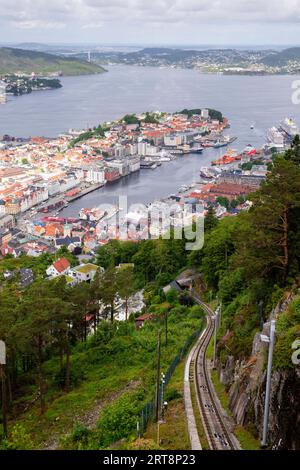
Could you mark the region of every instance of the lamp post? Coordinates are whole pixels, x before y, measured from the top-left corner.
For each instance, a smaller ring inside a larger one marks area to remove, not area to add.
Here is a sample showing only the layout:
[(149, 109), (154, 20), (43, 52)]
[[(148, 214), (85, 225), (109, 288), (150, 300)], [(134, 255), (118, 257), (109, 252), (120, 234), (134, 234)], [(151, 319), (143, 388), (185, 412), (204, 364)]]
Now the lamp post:
[(213, 363), (213, 368), (215, 368), (216, 358), (217, 340), (218, 319), (219, 315), (220, 307), (218, 307), (215, 312), (215, 314), (213, 318), (214, 322), (214, 346)]
[(268, 443), (267, 439), (269, 420), (270, 395), (271, 389), (271, 380), (272, 368), (273, 356), (275, 337), (275, 320), (271, 320), (270, 329), (270, 333), (269, 337), (265, 335), (261, 335), (261, 341), (269, 343), (268, 359), (267, 372), (266, 384), (265, 399), (264, 413), (263, 430), (263, 435), (261, 445), (263, 447), (267, 447)]
[(7, 436), (7, 419), (6, 386), (5, 374), (6, 356), (6, 346), (4, 341), (0, 340), (0, 372), (1, 380), (2, 388), (1, 386), (2, 394), (2, 415), (3, 433), (6, 438)]
[(141, 436), (140, 429), (140, 422), (138, 418), (137, 420), (137, 425), (136, 429), (137, 433), (137, 437), (139, 440)]

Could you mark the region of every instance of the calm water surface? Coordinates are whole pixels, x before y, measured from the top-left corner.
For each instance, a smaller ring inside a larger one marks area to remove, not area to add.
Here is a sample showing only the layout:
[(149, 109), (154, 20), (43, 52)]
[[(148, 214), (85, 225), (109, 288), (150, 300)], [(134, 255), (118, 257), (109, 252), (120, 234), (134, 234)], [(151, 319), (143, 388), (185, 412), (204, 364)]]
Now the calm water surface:
[[(173, 112), (188, 107), (208, 107), (218, 109), (229, 118), (231, 125), (230, 134), (238, 136), (238, 140), (232, 144), (234, 148), (241, 149), (249, 143), (258, 146), (265, 142), (265, 132), (268, 127), (275, 125), (286, 116), (292, 116), (300, 125), (300, 107), (292, 104), (292, 81), (300, 77), (290, 76), (273, 76), (259, 77), (211, 75), (201, 74), (195, 70), (163, 69), (147, 67), (113, 66), (106, 74), (75, 77), (65, 77), (61, 79), (63, 85), (62, 89), (34, 93), (15, 98), (10, 98), (8, 103), (0, 107), (0, 135), (7, 133), (12, 135), (26, 137), (36, 135), (53, 137), (72, 128), (83, 128), (120, 117), (127, 113), (140, 112), (147, 110), (162, 110)], [(156, 198), (165, 196), (176, 191), (180, 185), (197, 179), (200, 167), (209, 164), (211, 160), (224, 153), (224, 149), (214, 150), (204, 150), (203, 155), (192, 155), (179, 158), (175, 162), (165, 163), (156, 170), (144, 170), (129, 177), (95, 192), (73, 203), (66, 209), (65, 214), (75, 215), (82, 206), (91, 207), (103, 202), (112, 202), (120, 193), (129, 196), (129, 203), (136, 202), (146, 203)], [(249, 129), (252, 123), (255, 130)]]

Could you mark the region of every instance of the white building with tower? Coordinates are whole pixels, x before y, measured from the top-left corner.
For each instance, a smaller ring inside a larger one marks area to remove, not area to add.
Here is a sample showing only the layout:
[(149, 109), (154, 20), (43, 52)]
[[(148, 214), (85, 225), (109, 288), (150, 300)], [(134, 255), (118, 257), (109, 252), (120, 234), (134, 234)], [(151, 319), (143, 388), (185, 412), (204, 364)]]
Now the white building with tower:
[(0, 80), (0, 104), (5, 104), (7, 100), (6, 93), (6, 83)]
[(208, 119), (209, 117), (209, 110), (207, 109), (202, 109), (201, 112), (201, 117), (204, 119)]

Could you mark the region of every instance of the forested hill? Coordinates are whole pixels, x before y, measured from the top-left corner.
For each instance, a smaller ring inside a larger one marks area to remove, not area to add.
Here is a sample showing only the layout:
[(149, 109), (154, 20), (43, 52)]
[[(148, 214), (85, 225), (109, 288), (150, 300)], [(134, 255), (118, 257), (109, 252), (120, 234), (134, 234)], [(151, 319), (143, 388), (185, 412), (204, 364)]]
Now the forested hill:
[(300, 47), (294, 47), (292, 48), (284, 49), (283, 51), (270, 53), (264, 58), (262, 62), (266, 65), (273, 66), (284, 66), (290, 61), (299, 61), (300, 59)]
[[(0, 338), (6, 342), (6, 372), (9, 394), (8, 412), (9, 422), (8, 440), (0, 436), (0, 449), (44, 449), (55, 443), (55, 448), (106, 449), (121, 441), (125, 449), (136, 432), (137, 418), (155, 390), (157, 332), (168, 329), (162, 345), (161, 370), (166, 371), (182, 346), (202, 325), (203, 311), (193, 304), (187, 293), (165, 288), (187, 267), (198, 273), (194, 285), (203, 299), (215, 305), (219, 302), (222, 307), (217, 339), (217, 366), (229, 375), (230, 369), (226, 365), (235, 364), (231, 369), (233, 378), (230, 384), (244, 401), (245, 407), (237, 407), (255, 438), (261, 432), (264, 386), (266, 349), (258, 356), (257, 340), (253, 354), (253, 340), (260, 337), (270, 319), (276, 316), (276, 342), (274, 346), (272, 392), (270, 404), (270, 442), (280, 442), (281, 448), (299, 449), (299, 368), (291, 360), (292, 346), (300, 337), (300, 140), (297, 135), (290, 149), (280, 156), (275, 156), (266, 180), (258, 191), (248, 196), (253, 203), (248, 212), (218, 220), (211, 205), (205, 219), (205, 241), (202, 249), (186, 251), (186, 238), (175, 239), (171, 230), (170, 239), (149, 239), (139, 242), (114, 240), (98, 249), (95, 263), (101, 266), (91, 283), (68, 285), (65, 275), (49, 280), (45, 275), (47, 267), (53, 263), (54, 256), (46, 254), (36, 258), (7, 256), (0, 260)], [(140, 329), (135, 324), (140, 312), (133, 312), (122, 322), (116, 320), (116, 307), (120, 298), (126, 305), (130, 295), (142, 289), (145, 303), (143, 310), (149, 321)], [(32, 268), (35, 280), (27, 287), (21, 287), (21, 268)], [(66, 256), (72, 266), (78, 262), (75, 256), (63, 247), (55, 256)], [(89, 427), (91, 411), (96, 415), (94, 429)], [(240, 367), (240, 382), (235, 382)], [(10, 271), (13, 277), (4, 276)]]
[(47, 53), (4, 47), (0, 49), (0, 74), (19, 73), (33, 73), (46, 75), (48, 74), (61, 73), (64, 75), (79, 75), (101, 73), (106, 70), (102, 67), (83, 60), (63, 57)]

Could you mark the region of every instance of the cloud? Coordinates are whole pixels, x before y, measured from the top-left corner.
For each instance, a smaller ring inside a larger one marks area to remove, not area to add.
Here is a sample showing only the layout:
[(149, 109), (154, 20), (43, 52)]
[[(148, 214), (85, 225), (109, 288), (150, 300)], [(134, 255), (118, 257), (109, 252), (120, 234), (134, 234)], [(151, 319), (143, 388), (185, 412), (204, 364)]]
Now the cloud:
[(26, 21), (17, 21), (19, 22), (13, 21), (11, 23), (12, 25), (20, 29), (29, 30), (33, 29), (48, 30), (56, 30), (65, 28), (65, 24), (61, 22), (52, 22), (40, 20), (30, 20)]
[(219, 24), (223, 22), (266, 23), (298, 23), (300, 19), (300, 0), (170, 0), (36, 0), (0, 0), (1, 19), (0, 23), (8, 27), (24, 29), (58, 29), (70, 25), (77, 25), (83, 28), (97, 28), (106, 23), (147, 24), (172, 24), (177, 23), (182, 25), (212, 23)]

